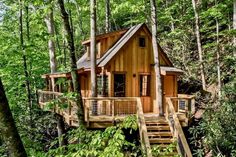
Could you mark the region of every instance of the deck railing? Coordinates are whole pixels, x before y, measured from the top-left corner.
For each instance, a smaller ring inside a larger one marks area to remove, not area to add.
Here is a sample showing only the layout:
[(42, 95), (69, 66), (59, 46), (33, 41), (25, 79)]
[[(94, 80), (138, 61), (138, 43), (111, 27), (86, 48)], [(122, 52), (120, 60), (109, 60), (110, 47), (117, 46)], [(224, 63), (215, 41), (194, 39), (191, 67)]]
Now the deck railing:
[[(133, 97), (100, 97), (92, 98), (94, 97), (91, 97), (87, 98), (83, 98), (84, 111), (85, 117), (85, 122), (86, 120), (88, 127), (90, 122), (115, 122), (121, 120), (127, 116), (128, 115), (133, 115), (137, 114), (137, 99), (139, 98)], [(64, 116), (66, 120), (67, 119), (74, 119), (76, 122), (77, 120), (76, 112), (77, 108), (76, 102), (67, 98), (61, 93), (49, 91), (46, 91), (38, 90), (38, 94), (39, 102), (40, 107), (45, 109), (49, 103), (57, 102), (52, 105), (52, 107), (50, 110), (54, 112)], [(60, 104), (67, 104), (67, 107), (65, 108), (60, 107)], [(71, 120), (66, 121), (67, 122)]]
[[(147, 130), (143, 111), (142, 106), (141, 99), (136, 97), (97, 97), (95, 98), (92, 97), (88, 98), (83, 98), (85, 118), (88, 127), (91, 122), (111, 122), (115, 123), (116, 121), (120, 121), (128, 115), (137, 115), (137, 120), (139, 128), (140, 140), (142, 147), (143, 153), (148, 157), (152, 157), (150, 143), (147, 134)], [(77, 113), (77, 106), (75, 102), (63, 97), (63, 93), (39, 90), (38, 92), (39, 104), (41, 108), (45, 108), (46, 104), (56, 100), (62, 103), (67, 103), (69, 107), (62, 109), (57, 104), (53, 105), (52, 111), (57, 113), (63, 116), (69, 125), (76, 126), (77, 118), (76, 111)]]
[[(192, 154), (186, 139), (181, 125), (176, 111), (175, 110), (174, 106), (173, 101), (177, 100), (180, 98), (176, 98), (166, 97), (166, 101), (167, 103), (166, 107), (165, 116), (170, 125), (172, 133), (176, 139), (177, 141), (177, 147), (178, 153), (182, 155), (184, 157), (192, 157)], [(181, 96), (181, 101), (184, 100), (183, 96), (182, 98)], [(188, 104), (185, 105), (188, 106)], [(178, 108), (179, 110), (179, 107)]]
[(91, 97), (87, 98), (83, 98), (84, 103), (85, 107), (85, 120), (87, 123), (88, 126), (90, 122), (103, 121), (105, 121), (114, 122), (124, 118), (125, 116), (129, 115), (136, 114), (137, 106), (137, 102), (136, 98), (130, 97), (132, 98), (126, 97), (99, 97), (93, 98), (95, 97)]
[[(62, 115), (67, 123), (72, 126), (77, 126), (78, 119), (77, 118), (77, 106), (75, 101), (63, 97), (63, 93), (48, 91), (46, 91), (38, 90), (38, 98), (39, 104), (42, 109), (46, 109), (47, 108), (57, 114)], [(47, 103), (52, 103), (52, 105), (51, 105)], [(54, 102), (55, 101), (57, 102)], [(65, 105), (67, 106), (64, 106)]]
[(195, 97), (194, 95), (178, 94), (178, 97), (171, 97), (172, 102), (175, 103), (177, 102), (178, 108), (177, 106), (178, 110), (177, 112), (180, 113), (185, 113), (187, 118), (191, 118), (195, 112)]

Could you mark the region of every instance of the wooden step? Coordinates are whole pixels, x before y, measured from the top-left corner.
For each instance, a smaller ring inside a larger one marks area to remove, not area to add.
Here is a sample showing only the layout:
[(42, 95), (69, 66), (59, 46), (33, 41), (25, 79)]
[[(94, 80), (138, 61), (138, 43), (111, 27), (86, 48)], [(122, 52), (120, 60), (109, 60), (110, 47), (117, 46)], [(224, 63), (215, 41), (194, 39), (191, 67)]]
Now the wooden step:
[(170, 127), (168, 126), (147, 126), (147, 130), (150, 131), (154, 131), (152, 130), (159, 131), (163, 131), (161, 130), (169, 131), (170, 129)]
[(151, 138), (149, 139), (150, 143), (151, 144), (170, 144), (174, 141), (173, 138)]
[(167, 119), (164, 119), (160, 118), (162, 119), (150, 118), (145, 118), (146, 123), (149, 122), (154, 122), (165, 123), (169, 123), (165, 120)]
[(148, 124), (151, 125), (170, 125), (166, 122), (162, 122), (156, 121), (146, 121), (147, 126)]
[(163, 149), (169, 147), (173, 148), (173, 150), (177, 149), (175, 145), (171, 145), (170, 147), (170, 144), (155, 144), (151, 145), (151, 147), (155, 147), (156, 146), (162, 149), (163, 147)]
[(148, 137), (157, 137), (155, 136), (164, 137), (172, 137), (172, 133), (167, 131), (165, 132), (149, 132), (147, 133)]
[(155, 127), (164, 126), (170, 126), (167, 124), (146, 124), (146, 126), (151, 126)]
[[(178, 156), (178, 152), (171, 152), (166, 154), (161, 155), (163, 154), (158, 155), (158, 157), (169, 157)], [(153, 157), (155, 157), (154, 155)]]

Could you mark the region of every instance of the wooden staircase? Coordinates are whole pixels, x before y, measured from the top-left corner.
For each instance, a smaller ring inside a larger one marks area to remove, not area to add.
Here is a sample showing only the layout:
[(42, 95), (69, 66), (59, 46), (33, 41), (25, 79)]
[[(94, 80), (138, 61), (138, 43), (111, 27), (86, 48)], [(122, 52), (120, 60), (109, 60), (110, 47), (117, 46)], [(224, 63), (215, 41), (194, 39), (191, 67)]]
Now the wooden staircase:
[(179, 156), (186, 157), (192, 157), (192, 154), (185, 136), (177, 113), (176, 112), (172, 101), (173, 101), (174, 98), (166, 98), (167, 106), (166, 104), (165, 116), (160, 117), (160, 116), (154, 114), (148, 115), (143, 113), (142, 106), (140, 98), (138, 99), (137, 100), (137, 116), (139, 128), (140, 139), (143, 155), (149, 157), (157, 157), (155, 156), (162, 157), (166, 157), (170, 156), (175, 157)]
[[(151, 119), (145, 118), (146, 125), (147, 129), (147, 133), (151, 148), (153, 149), (152, 154), (153, 157), (156, 156), (177, 156), (178, 154), (176, 147), (173, 143), (174, 143), (174, 139), (172, 133), (171, 134), (171, 129), (168, 122), (166, 121), (165, 117), (157, 117), (159, 118)], [(158, 153), (155, 153), (155, 146), (158, 150)]]

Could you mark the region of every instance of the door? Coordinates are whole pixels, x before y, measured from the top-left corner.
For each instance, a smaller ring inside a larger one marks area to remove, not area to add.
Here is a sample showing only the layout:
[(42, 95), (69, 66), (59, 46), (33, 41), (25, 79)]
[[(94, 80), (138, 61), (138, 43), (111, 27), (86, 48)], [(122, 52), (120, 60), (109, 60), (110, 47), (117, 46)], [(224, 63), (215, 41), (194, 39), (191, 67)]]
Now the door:
[[(165, 75), (164, 78), (163, 88), (164, 100), (163, 102), (165, 102), (164, 108), (163, 108), (164, 110), (162, 111), (165, 111), (166, 105), (165, 97), (175, 97), (177, 92), (176, 81), (175, 75)], [(173, 102), (175, 109), (177, 105), (176, 102)]]
[(152, 105), (150, 100), (151, 100), (150, 96), (151, 92), (151, 75), (149, 74), (140, 74), (139, 77), (139, 95), (141, 99), (143, 110), (144, 113), (152, 112), (153, 110)]

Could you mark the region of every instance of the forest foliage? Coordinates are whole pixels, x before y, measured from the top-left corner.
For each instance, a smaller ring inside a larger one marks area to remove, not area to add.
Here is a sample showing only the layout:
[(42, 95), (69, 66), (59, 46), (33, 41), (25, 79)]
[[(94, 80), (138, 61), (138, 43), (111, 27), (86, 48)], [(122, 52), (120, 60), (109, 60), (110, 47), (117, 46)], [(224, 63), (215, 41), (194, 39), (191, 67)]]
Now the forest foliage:
[[(236, 58), (234, 55), (235, 48), (233, 42), (234, 37), (236, 34), (233, 24), (233, 0), (195, 0), (200, 21), (199, 23), (203, 55), (204, 71), (206, 76), (207, 92), (201, 90), (201, 83), (197, 45), (195, 33), (195, 18), (191, 0), (157, 0), (158, 41), (170, 58), (174, 65), (184, 70), (184, 73), (179, 80), (180, 85), (179, 90), (182, 93), (188, 93), (195, 94), (198, 98), (198, 107), (205, 110), (202, 121), (188, 130), (192, 133), (192, 138), (193, 151), (196, 156), (204, 156), (204, 154), (211, 152), (215, 155), (228, 156), (235, 156), (236, 144), (236, 130), (235, 126), (236, 102)], [(7, 0), (0, 0), (0, 76), (3, 81), (10, 106), (20, 134), (27, 152), (31, 156), (43, 155), (40, 153), (50, 153), (57, 154), (74, 153), (94, 147), (93, 153), (103, 153), (115, 151), (120, 152), (124, 145), (135, 149), (134, 152), (139, 152), (132, 142), (121, 143), (125, 138), (122, 129), (118, 128), (110, 128), (104, 131), (90, 132), (86, 132), (86, 137), (90, 135), (86, 148), (68, 145), (67, 147), (60, 147), (56, 149), (56, 145), (52, 146), (54, 140), (57, 136), (55, 119), (53, 115), (47, 112), (44, 112), (37, 107), (37, 89), (44, 89), (44, 83), (40, 75), (50, 72), (49, 66), (48, 41), (51, 37), (48, 33), (44, 19), (48, 13), (51, 6), (54, 10), (56, 52), (58, 67), (58, 71), (70, 71), (69, 53), (66, 41), (65, 34), (59, 8), (56, 0), (49, 1), (33, 0), (22, 0), (23, 5), (19, 5), (19, 1)], [(146, 0), (110, 0), (111, 18), (111, 29), (116, 30), (130, 27), (136, 24), (143, 23), (147, 23), (150, 27), (150, 3)], [(84, 52), (84, 48), (81, 43), (85, 39), (89, 38), (90, 30), (90, 8), (88, 0), (64, 0), (65, 6), (70, 18), (70, 22), (74, 36), (77, 60)], [(105, 32), (105, 0), (103, 1), (97, 1), (97, 34), (101, 34)], [(19, 27), (19, 14), (20, 6), (23, 11), (23, 25), (24, 49), (21, 50)], [(29, 79), (32, 102), (32, 111), (30, 111), (27, 102), (26, 80)], [(79, 138), (85, 134), (78, 130), (72, 130), (66, 136), (70, 138), (76, 137), (81, 140), (87, 140)], [(218, 90), (217, 55), (219, 51), (220, 83), (223, 85)], [(28, 68), (29, 78), (25, 77), (23, 62), (23, 54), (25, 54)], [(0, 156), (6, 155), (4, 144), (0, 143)], [(109, 138), (114, 137), (103, 145), (101, 141), (96, 140)], [(110, 147), (109, 143), (118, 143), (117, 148)], [(222, 91), (222, 95), (219, 100), (218, 91)], [(93, 139), (90, 137), (97, 137)]]

